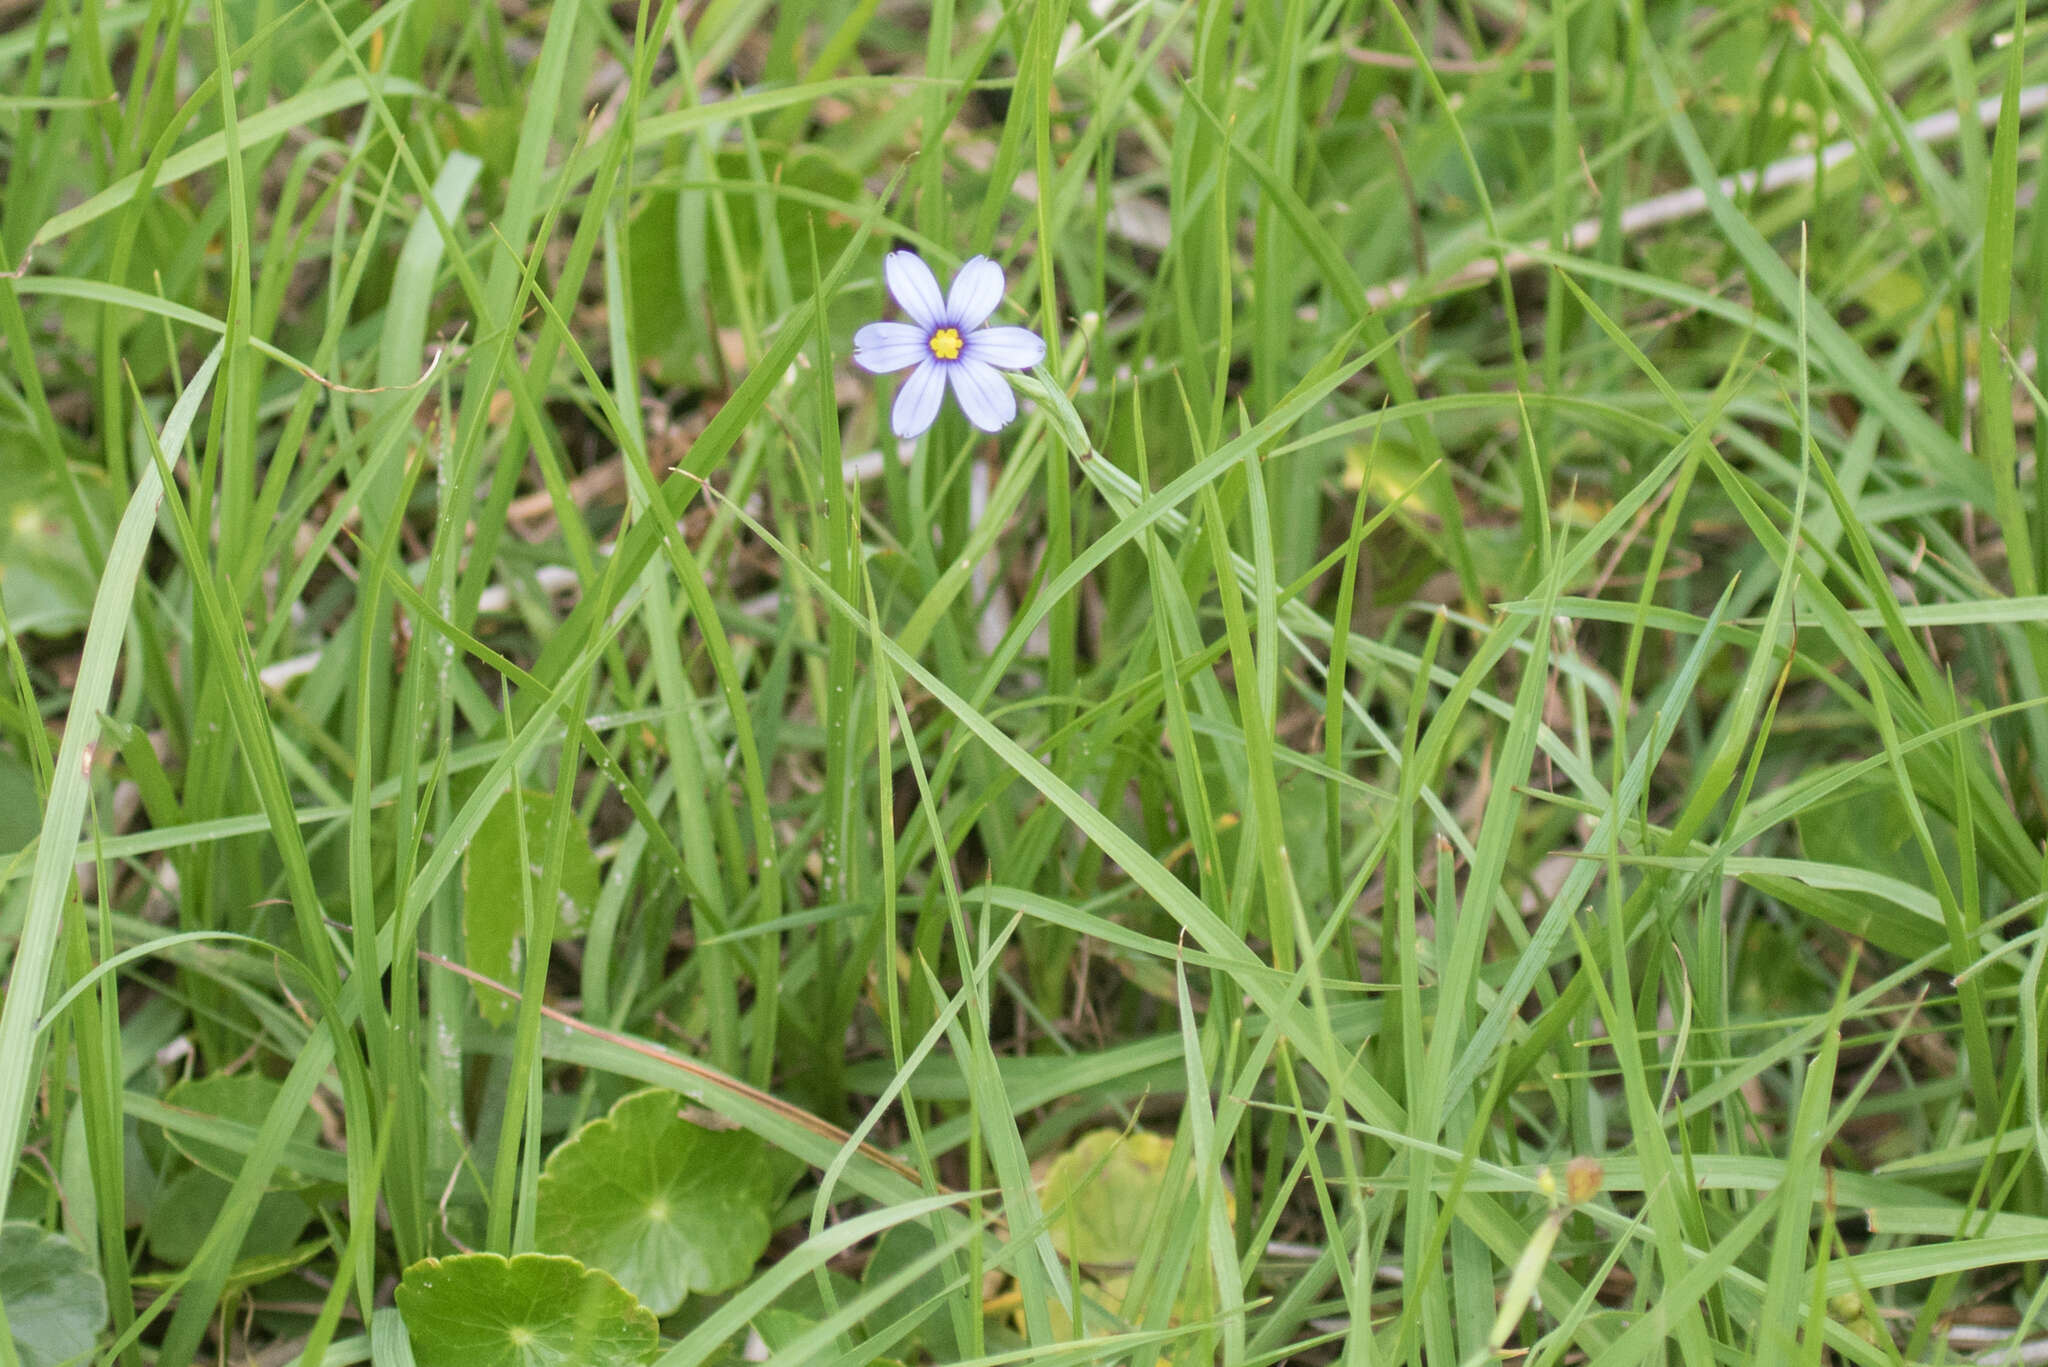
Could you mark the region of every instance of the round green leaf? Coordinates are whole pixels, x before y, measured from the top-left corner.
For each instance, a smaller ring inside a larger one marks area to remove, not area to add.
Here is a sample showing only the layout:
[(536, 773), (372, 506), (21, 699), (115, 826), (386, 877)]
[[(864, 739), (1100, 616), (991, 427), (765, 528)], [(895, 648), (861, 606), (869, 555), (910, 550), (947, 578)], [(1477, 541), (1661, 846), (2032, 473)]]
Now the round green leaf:
[(773, 1149), (751, 1132), (710, 1130), (680, 1117), (684, 1098), (660, 1089), (629, 1095), (551, 1154), (537, 1187), (536, 1242), (548, 1250), (570, 1254), (609, 1272), (658, 1314), (672, 1314), (690, 1293), (723, 1291), (744, 1281), (770, 1240), (772, 1208), (784, 1181)]
[[(677, 190), (650, 183), (644, 202), (632, 217), (627, 236), (635, 298), (633, 353), (660, 383), (700, 383), (709, 341), (700, 324), (707, 314), (720, 319), (735, 316), (729, 258), (752, 273), (764, 258), (762, 217), (752, 212), (733, 213), (730, 222), (733, 257), (727, 258), (724, 234), (704, 231), (707, 194), (701, 189)], [(809, 146), (793, 149), (769, 139), (748, 150), (732, 148), (715, 154), (716, 173), (735, 187), (767, 183), (842, 203), (843, 211), (822, 210), (816, 202), (781, 196), (775, 201), (773, 228), (787, 254), (790, 278), (807, 281), (813, 268), (824, 274), (852, 239), (866, 196), (859, 171), (841, 164), (832, 152)], [(834, 336), (846, 336), (881, 303), (878, 289), (868, 298), (843, 290), (828, 306)], [(684, 178), (699, 179), (702, 171), (686, 166)], [(762, 159), (759, 173), (749, 163), (754, 153)]]
[[(60, 636), (83, 628), (98, 584), (60, 477), (26, 442), (0, 444), (0, 600), (13, 631)], [(73, 478), (89, 506), (97, 513), (106, 499), (103, 479), (74, 470)]]
[(41, 800), (30, 768), (6, 749), (0, 747), (0, 856), (9, 855), (25, 847), (40, 831)]
[(32, 1223), (10, 1221), (0, 1226), (0, 1304), (4, 1304), (15, 1351), (23, 1367), (51, 1367), (91, 1353), (109, 1311), (103, 1284), (87, 1255), (60, 1235), (47, 1233)]
[[(182, 1268), (194, 1259), (228, 1197), (232, 1184), (211, 1171), (187, 1169), (161, 1187), (149, 1211), (143, 1228), (152, 1254), (166, 1264)], [(300, 1193), (288, 1190), (267, 1192), (260, 1200), (236, 1256), (237, 1260), (274, 1257), (292, 1248), (314, 1216), (314, 1209)]]
[[(901, 1317), (923, 1309), (923, 1316), (906, 1343), (924, 1347), (935, 1362), (957, 1361), (969, 1355), (961, 1349), (951, 1313), (942, 1297), (950, 1294), (946, 1263), (932, 1266), (869, 1313), (868, 1320), (873, 1325), (892, 1324)], [(880, 1239), (863, 1272), (863, 1290), (879, 1288), (938, 1246), (931, 1229), (915, 1222), (893, 1226)]]
[(526, 1253), (510, 1259), (494, 1254), (468, 1254), (441, 1259), (425, 1259), (408, 1268), (395, 1294), (418, 1367), (622, 1367), (650, 1361), (660, 1344), (655, 1316), (607, 1274), (567, 1257)]
[[(516, 797), (509, 791), (498, 800), (479, 828), (463, 860), (463, 920), (467, 962), (476, 971), (507, 985), (518, 986), (527, 901), (541, 893), (544, 872), (540, 863), (548, 849), (551, 795), (526, 788)], [(599, 896), (601, 873), (585, 824), (573, 815), (557, 886), (558, 938), (580, 934)], [(480, 1014), (492, 1025), (504, 1025), (514, 1018), (513, 1000), (479, 984), (473, 986)], [(523, 814), (527, 860), (522, 867), (520, 829)]]
[[(782, 1353), (816, 1328), (820, 1321), (794, 1311), (778, 1307), (768, 1307), (754, 1316), (751, 1325), (769, 1350), (771, 1357)], [(853, 1353), (854, 1344), (850, 1335), (843, 1332), (834, 1337), (832, 1348), (834, 1356), (844, 1356)]]
[[(164, 1095), (166, 1105), (212, 1118), (234, 1122), (253, 1132), (260, 1128), (281, 1093), (280, 1083), (252, 1072), (187, 1080), (174, 1086)], [(238, 1177), (247, 1160), (247, 1151), (166, 1129), (166, 1135), (173, 1147), (200, 1167), (230, 1181)], [(309, 1109), (296, 1117), (292, 1138), (295, 1143), (311, 1145), (319, 1136), (319, 1117)], [(272, 1187), (296, 1187), (308, 1184), (280, 1167), (272, 1179)]]

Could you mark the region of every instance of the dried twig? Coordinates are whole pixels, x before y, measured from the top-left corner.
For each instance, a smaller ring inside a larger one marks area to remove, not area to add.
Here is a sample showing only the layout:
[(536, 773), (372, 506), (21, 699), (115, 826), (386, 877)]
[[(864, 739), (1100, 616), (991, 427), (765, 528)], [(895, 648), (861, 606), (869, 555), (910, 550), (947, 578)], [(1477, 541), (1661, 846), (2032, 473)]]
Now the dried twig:
[[(1723, 196), (1765, 193), (1812, 182), (1817, 175), (1853, 158), (1860, 144), (1854, 139), (1844, 139), (1721, 178), (1716, 185)], [(1366, 299), (1373, 309), (1385, 309), (1425, 286), (1433, 292), (1450, 292), (1488, 283), (1504, 268), (1511, 274), (1542, 264), (1535, 254), (1553, 249), (1550, 241), (1535, 241), (1526, 247), (1472, 261), (1440, 282), (1409, 276), (1367, 288)], [(1706, 213), (1709, 197), (1702, 187), (1690, 186), (1630, 204), (1622, 209), (1617, 227), (1624, 237)], [(1908, 124), (1907, 131), (1922, 145), (1953, 141), (1963, 128), (1960, 112), (1949, 109)], [(1563, 249), (1577, 253), (1598, 243), (1605, 227), (1600, 217), (1588, 217), (1571, 226)], [(2048, 83), (2022, 88), (2018, 102), (2020, 117), (2029, 118), (2048, 107)], [(1995, 124), (2001, 112), (2001, 96), (1979, 100), (1973, 111), (1979, 127)]]

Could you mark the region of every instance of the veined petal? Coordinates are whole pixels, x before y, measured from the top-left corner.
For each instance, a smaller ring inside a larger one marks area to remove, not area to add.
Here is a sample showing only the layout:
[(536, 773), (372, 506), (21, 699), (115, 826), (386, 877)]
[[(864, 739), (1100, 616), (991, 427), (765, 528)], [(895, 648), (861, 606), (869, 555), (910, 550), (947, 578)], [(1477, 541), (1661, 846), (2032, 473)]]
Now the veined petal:
[(901, 370), (929, 357), (925, 330), (913, 325), (899, 322), (877, 322), (862, 326), (855, 334), (852, 361), (871, 372), (882, 373)]
[(1001, 301), (1004, 291), (1004, 278), (999, 264), (984, 256), (976, 256), (965, 263), (955, 277), (946, 300), (946, 311), (949, 321), (964, 331), (977, 328), (992, 314)]
[(1000, 326), (979, 329), (967, 335), (964, 350), (964, 358), (1000, 368), (1015, 370), (1028, 369), (1042, 361), (1046, 353), (1046, 345), (1039, 336), (1026, 328), (1014, 326)]
[(993, 368), (975, 359), (964, 358), (947, 369), (954, 391), (963, 411), (973, 425), (985, 432), (997, 432), (1013, 420), (1016, 414), (1016, 398), (1008, 382)]
[(936, 279), (929, 267), (912, 251), (894, 251), (884, 258), (884, 271), (889, 290), (903, 309), (917, 325), (928, 331), (941, 325), (944, 320), (944, 302)]
[(933, 423), (937, 415), (945, 388), (945, 370), (937, 361), (925, 359), (899, 389), (892, 412), (892, 429), (899, 439), (910, 440), (922, 435)]

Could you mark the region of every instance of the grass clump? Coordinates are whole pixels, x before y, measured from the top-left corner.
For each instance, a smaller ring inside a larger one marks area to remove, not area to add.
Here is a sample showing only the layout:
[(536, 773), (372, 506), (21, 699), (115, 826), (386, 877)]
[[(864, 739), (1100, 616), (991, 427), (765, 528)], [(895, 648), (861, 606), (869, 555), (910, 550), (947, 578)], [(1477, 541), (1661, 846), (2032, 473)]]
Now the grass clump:
[[(0, 922), (12, 951), (0, 1024), (0, 1111), (12, 1137), (0, 1297), (20, 1362), (532, 1362), (1538, 1363), (2031, 1361), (2047, 1338), (2048, 1138), (2040, 1101), (2048, 510), (2033, 453), (2048, 246), (2038, 211), (2041, 68), (2020, 9), (1907, 3), (1870, 8), (1135, 3), (225, 4), (78, 2), (0, 14)], [(847, 364), (895, 247), (952, 272), (985, 254), (1007, 275), (1000, 323), (1046, 339), (1016, 422), (989, 435), (949, 404), (914, 443), (891, 431), (892, 386)]]

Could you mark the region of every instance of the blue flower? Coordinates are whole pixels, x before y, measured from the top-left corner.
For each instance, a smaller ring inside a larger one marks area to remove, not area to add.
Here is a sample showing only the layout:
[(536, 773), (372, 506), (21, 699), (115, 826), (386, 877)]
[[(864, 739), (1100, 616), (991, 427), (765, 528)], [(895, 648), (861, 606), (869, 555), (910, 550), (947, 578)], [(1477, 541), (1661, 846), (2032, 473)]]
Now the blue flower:
[(885, 257), (884, 272), (888, 287), (910, 322), (873, 322), (856, 331), (853, 361), (873, 373), (886, 373), (916, 367), (897, 394), (892, 413), (892, 428), (899, 439), (912, 440), (926, 431), (936, 418), (948, 381), (966, 418), (982, 431), (997, 432), (1016, 417), (1016, 395), (998, 371), (1029, 369), (1045, 357), (1045, 342), (1029, 329), (1015, 326), (982, 327), (1001, 302), (1005, 284), (1000, 266), (985, 256), (976, 256), (965, 263), (943, 298), (933, 272), (914, 252), (897, 250)]

